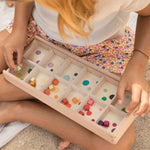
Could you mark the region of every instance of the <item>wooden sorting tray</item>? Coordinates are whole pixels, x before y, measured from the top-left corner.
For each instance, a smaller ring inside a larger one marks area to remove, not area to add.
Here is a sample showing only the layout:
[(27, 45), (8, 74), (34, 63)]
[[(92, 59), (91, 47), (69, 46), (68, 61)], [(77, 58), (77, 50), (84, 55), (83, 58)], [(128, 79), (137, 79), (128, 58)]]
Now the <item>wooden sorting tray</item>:
[[(124, 111), (125, 107), (129, 104), (131, 96), (129, 92), (125, 92), (125, 102), (121, 105), (117, 104), (116, 94), (119, 77), (115, 75), (105, 71), (94, 65), (62, 48), (56, 46), (51, 43), (49, 43), (38, 37), (36, 37), (29, 47), (26, 48), (23, 58), (23, 65), (21, 70), (14, 73), (10, 73), (9, 70), (4, 70), (3, 73), (6, 79), (10, 82), (38, 99), (64, 115), (69, 118), (93, 132), (104, 139), (114, 144), (116, 144), (131, 124), (135, 118), (132, 113), (128, 114)], [(36, 87), (31, 86), (29, 83), (31, 78), (36, 78)], [(44, 92), (49, 86), (49, 85), (53, 86), (53, 90), (49, 90), (51, 95), (46, 95)], [(108, 127), (97, 124), (105, 121), (109, 121), (109, 125)], [(59, 81), (58, 85), (53, 85), (52, 82), (55, 78)], [(63, 99), (68, 100), (68, 102), (64, 104)], [(93, 104), (89, 104), (87, 103), (92, 102), (88, 100), (92, 100)]]

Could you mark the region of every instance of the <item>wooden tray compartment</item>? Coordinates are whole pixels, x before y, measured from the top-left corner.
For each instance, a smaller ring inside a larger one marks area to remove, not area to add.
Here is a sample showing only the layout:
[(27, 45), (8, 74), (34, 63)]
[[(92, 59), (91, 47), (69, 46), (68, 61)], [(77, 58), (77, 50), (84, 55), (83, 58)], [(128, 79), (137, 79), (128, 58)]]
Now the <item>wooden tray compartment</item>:
[(101, 102), (95, 97), (91, 95), (89, 95), (80, 108), (79, 107), (78, 113), (85, 117), (89, 120), (96, 123), (101, 115), (104, 111), (106, 109), (107, 105), (102, 102)]
[[(49, 79), (45, 84), (41, 90), (44, 94), (45, 90), (47, 90), (51, 93), (48, 95), (46, 93), (47, 96), (56, 101), (60, 101), (66, 92), (69, 87), (68, 83), (64, 80), (56, 75), (53, 75), (52, 78)], [(58, 84), (56, 85), (53, 84), (53, 81), (56, 80), (58, 81)], [(48, 87), (51, 86), (50, 88)]]
[(22, 68), (21, 70), (11, 74), (13, 74), (13, 75), (21, 79), (22, 80), (24, 80), (27, 75), (32, 72), (33, 68), (34, 68), (34, 64), (33, 63), (29, 61), (24, 59), (22, 65), (23, 63)]
[(118, 110), (111, 106), (108, 106), (108, 107), (103, 113), (100, 117), (98, 121), (97, 120), (97, 124), (100, 120), (104, 122), (105, 121), (109, 121), (109, 126), (107, 127), (103, 127), (104, 129), (111, 133), (115, 132), (119, 126), (121, 122), (122, 122), (126, 115), (122, 112), (118, 111)]
[(25, 82), (27, 82), (29, 85), (31, 78), (35, 78), (36, 80), (36, 82), (35, 80), (36, 84), (35, 88), (39, 90), (41, 90), (45, 83), (51, 78), (52, 74), (51, 74), (39, 66), (38, 66), (34, 67), (34, 68), (31, 73), (27, 75), (25, 79), (24, 78)]
[(118, 109), (126, 113), (125, 109), (126, 107), (127, 106), (128, 106), (131, 101), (131, 93), (128, 91), (125, 92), (124, 101), (122, 105), (118, 104), (118, 102), (116, 98), (112, 103), (112, 105), (113, 105)]
[(81, 74), (82, 75), (78, 76), (78, 80), (77, 78), (75, 82), (74, 82), (76, 86), (79, 86), (77, 87), (81, 88), (90, 93), (91, 92), (93, 91), (99, 82), (101, 82), (102, 78), (103, 78), (101, 74), (94, 70), (90, 68), (84, 68), (84, 69)]
[(75, 111), (77, 111), (85, 100), (88, 94), (84, 91), (81, 90), (73, 85), (68, 88), (69, 89), (63, 97), (61, 101), (62, 104), (64, 104), (63, 101), (63, 99), (67, 99), (68, 100), (68, 104), (66, 106), (71, 109)]
[(93, 91), (93, 92), (92, 94), (96, 96), (101, 100), (109, 104), (111, 104), (115, 98), (117, 90), (117, 82), (114, 81), (110, 79), (103, 78), (103, 80), (97, 84), (97, 85)]
[(33, 41), (26, 51), (25, 50), (24, 58), (28, 59), (33, 62), (37, 64), (40, 64), (42, 59), (47, 55), (50, 50), (51, 52), (50, 48), (51, 47), (49, 47), (40, 41), (37, 43), (37, 41)]
[(52, 51), (54, 50), (50, 51), (47, 55), (48, 56), (45, 56), (42, 60), (40, 65), (47, 70), (53, 73), (56, 73), (59, 69), (59, 67), (60, 69), (62, 65), (67, 57), (65, 54), (62, 54), (58, 51)]
[(68, 58), (60, 69), (58, 73), (60, 77), (61, 77), (67, 81), (69, 82), (73, 82), (81, 73), (85, 67), (84, 65), (79, 62), (76, 62), (75, 60)]

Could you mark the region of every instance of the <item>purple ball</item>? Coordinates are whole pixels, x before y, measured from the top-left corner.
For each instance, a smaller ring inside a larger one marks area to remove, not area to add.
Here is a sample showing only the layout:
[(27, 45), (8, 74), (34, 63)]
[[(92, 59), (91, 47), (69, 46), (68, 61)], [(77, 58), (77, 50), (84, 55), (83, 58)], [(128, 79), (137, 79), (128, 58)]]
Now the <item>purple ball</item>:
[(37, 55), (40, 55), (41, 53), (40, 49), (39, 51), (38, 49), (36, 52)]
[(54, 66), (54, 64), (52, 63), (48, 63), (48, 67), (50, 68)]

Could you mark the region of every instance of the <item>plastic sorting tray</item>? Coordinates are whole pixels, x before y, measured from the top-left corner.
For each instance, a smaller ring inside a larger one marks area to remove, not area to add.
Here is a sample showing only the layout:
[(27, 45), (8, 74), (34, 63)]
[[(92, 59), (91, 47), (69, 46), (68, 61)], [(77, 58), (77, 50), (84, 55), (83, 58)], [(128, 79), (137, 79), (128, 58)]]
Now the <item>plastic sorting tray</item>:
[[(125, 93), (125, 102), (121, 105), (117, 104), (116, 94), (119, 77), (106, 71), (101, 69), (97, 66), (94, 65), (62, 48), (61, 48), (38, 37), (36, 37), (32, 43), (26, 48), (23, 58), (23, 65), (21, 70), (14, 73), (9, 72), (9, 69), (3, 71), (5, 78), (10, 82), (43, 102), (72, 120), (83, 126), (97, 135), (110, 142), (116, 144), (131, 124), (135, 118), (132, 113), (126, 113), (125, 108), (129, 103), (131, 99), (131, 94), (128, 92)], [(29, 84), (30, 80), (34, 77), (36, 81), (36, 86), (34, 87)], [(53, 85), (53, 81), (55, 78), (58, 82), (58, 85)], [(45, 90), (47, 90), (51, 93), (49, 95), (45, 94)], [(50, 85), (52, 88), (48, 89)]]

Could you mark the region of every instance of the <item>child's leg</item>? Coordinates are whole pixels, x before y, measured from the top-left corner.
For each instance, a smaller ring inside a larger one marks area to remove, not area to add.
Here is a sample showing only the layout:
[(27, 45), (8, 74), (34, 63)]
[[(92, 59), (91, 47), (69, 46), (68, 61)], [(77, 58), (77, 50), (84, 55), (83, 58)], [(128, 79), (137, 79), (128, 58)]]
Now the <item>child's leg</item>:
[(28, 122), (46, 129), (54, 133), (64, 139), (68, 140), (73, 143), (79, 145), (87, 150), (129, 150), (134, 140), (134, 129), (132, 124), (131, 127), (130, 127), (121, 139), (118, 144), (114, 145), (107, 142), (94, 134), (68, 118), (63, 115), (52, 109), (46, 105), (45, 104), (28, 101), (20, 101), (16, 102), (6, 102), (3, 104), (0, 103), (0, 124), (6, 122), (17, 120), (21, 121)]
[[(4, 59), (2, 50), (0, 47), (0, 72), (1, 74), (2, 70), (7, 68), (7, 66)], [(0, 32), (0, 46), (5, 39), (6, 39), (9, 34), (6, 30), (4, 30)]]
[(0, 84), (1, 82), (0, 91), (0, 101), (13, 101), (20, 100), (29, 99), (33, 99), (33, 97), (20, 89), (21, 88), (18, 88), (12, 84), (10, 83), (5, 79), (3, 74), (0, 74)]

